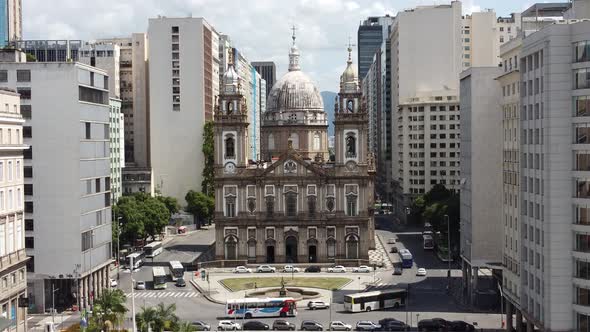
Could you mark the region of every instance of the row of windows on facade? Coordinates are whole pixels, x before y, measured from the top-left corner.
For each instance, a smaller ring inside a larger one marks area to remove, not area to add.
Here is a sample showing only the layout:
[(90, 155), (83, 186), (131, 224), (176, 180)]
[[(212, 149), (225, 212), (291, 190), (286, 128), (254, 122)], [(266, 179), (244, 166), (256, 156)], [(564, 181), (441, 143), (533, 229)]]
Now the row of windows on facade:
[[(458, 105), (442, 105), (440, 106), (430, 106), (430, 112), (435, 112), (437, 111), (442, 112), (446, 112), (447, 110), (451, 112), (459, 112), (460, 110), (460, 106)], [(404, 109), (411, 112), (411, 113), (420, 112), (424, 112), (425, 108), (424, 106), (420, 106), (416, 107), (410, 107)], [(434, 98), (436, 99), (434, 100), (440, 100), (438, 99), (439, 97), (441, 101), (443, 97), (438, 96)], [(452, 96), (448, 96), (447, 98), (453, 98)], [(457, 119), (459, 119), (458, 115), (457, 114)]]
[[(31, 82), (31, 71), (29, 70), (16, 70), (16, 82)], [(8, 70), (0, 70), (0, 83), (4, 83), (8, 82), (9, 78), (9, 75)]]
[(0, 224), (0, 258), (11, 253), (24, 249), (23, 244), (23, 232), (22, 219), (17, 218), (13, 221)]
[[(86, 192), (85, 190), (85, 195), (89, 195), (103, 192), (107, 192), (111, 190), (111, 181), (110, 177), (106, 177), (105, 176), (104, 181), (101, 181), (101, 178), (90, 179), (82, 180), (85, 182)], [(101, 182), (104, 182), (104, 186), (101, 186)]]
[[(441, 139), (447, 139), (447, 134), (445, 133), (431, 133), (430, 135), (430, 139)], [(409, 139), (414, 140), (423, 140), (425, 136), (423, 135), (425, 134), (412, 134), (408, 135)], [(453, 140), (455, 139), (459, 139), (461, 134), (457, 133), (450, 133), (449, 135), (449, 139)], [(456, 143), (452, 143), (450, 144), (454, 144)]]
[(114, 51), (112, 50), (82, 50), (84, 51), (80, 51), (80, 56), (83, 57), (113, 57), (114, 55)]
[[(539, 77), (541, 78), (536, 78), (533, 80), (523, 81), (522, 84), (522, 95), (523, 97), (536, 95), (544, 91), (544, 76)], [(574, 87), (578, 89), (583, 87)]]
[[(447, 116), (445, 115), (430, 115), (430, 121), (447, 121)], [(409, 121), (424, 121), (425, 116), (422, 115), (418, 116), (409, 116), (407, 117)], [(460, 120), (460, 115), (454, 115), (454, 114), (448, 116), (448, 120), (451, 121), (455, 121)], [(455, 128), (450, 128), (453, 129)]]
[[(4, 189), (0, 190), (0, 211), (3, 212), (7, 211), (11, 211), (15, 209), (21, 209), (23, 206), (23, 193), (20, 187), (15, 189)], [(16, 202), (14, 201), (16, 198)]]
[(507, 97), (513, 95), (518, 95), (520, 92), (520, 85), (515, 82), (511, 83), (513, 84), (507, 84), (509, 85), (502, 86), (502, 93), (503, 97)]
[[(459, 185), (460, 181), (459, 180), (451, 179), (447, 182), (447, 179), (431, 179), (430, 181), (430, 185), (434, 185), (438, 184), (445, 185), (449, 184), (452, 185)], [(415, 179), (411, 178), (409, 181), (411, 186), (412, 185), (425, 185), (426, 183), (425, 179)]]
[[(445, 170), (441, 170), (439, 171), (435, 170), (431, 170), (430, 172), (430, 176), (447, 176), (447, 171)], [(425, 176), (425, 171), (423, 170), (412, 170), (411, 168), (410, 172), (410, 176)], [(460, 172), (455, 170), (450, 170), (449, 172), (450, 176), (459, 176)]]
[[(503, 65), (504, 69), (504, 72), (512, 71), (513, 69), (514, 68), (515, 70), (518, 69), (518, 58), (516, 55), (513, 57), (508, 58), (510, 59), (504, 59)], [(514, 83), (513, 86), (512, 92), (514, 95)], [(513, 66), (514, 63), (514, 67)]]
[(172, 51), (172, 75), (173, 79), (172, 96), (172, 111), (180, 111), (180, 87), (178, 86), (180, 82), (179, 78), (180, 74), (179, 49), (179, 26), (171, 26), (172, 37), (171, 35), (172, 41), (171, 47)]
[[(22, 144), (22, 140), (21, 133), (20, 129), (10, 128), (0, 128), (0, 144), (6, 144), (10, 145), (15, 144)], [(32, 137), (32, 132), (31, 127), (27, 126), (23, 127), (23, 137)]]
[[(100, 127), (102, 124), (103, 128), (102, 137), (96, 137), (99, 135), (94, 134), (93, 136), (92, 126), (93, 128), (93, 123), (89, 122), (84, 122), (85, 137), (83, 138), (88, 139), (93, 139), (108, 140), (110, 135), (110, 128), (109, 124), (104, 124), (94, 123), (95, 130), (96, 128), (97, 130), (96, 126)], [(100, 134), (100, 129), (98, 131)]]
[(537, 153), (528, 153), (524, 152), (522, 158), (522, 164), (523, 168), (526, 168), (540, 170), (544, 169), (544, 155), (542, 152), (541, 154)]

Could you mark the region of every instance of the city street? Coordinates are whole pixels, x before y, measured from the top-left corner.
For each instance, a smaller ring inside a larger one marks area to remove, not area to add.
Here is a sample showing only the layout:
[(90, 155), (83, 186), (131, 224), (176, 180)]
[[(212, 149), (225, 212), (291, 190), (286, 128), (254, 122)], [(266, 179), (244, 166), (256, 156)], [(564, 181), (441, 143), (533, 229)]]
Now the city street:
[[(316, 311), (307, 310), (305, 301), (298, 302), (298, 317), (287, 319), (298, 324), (303, 320), (315, 320), (322, 323), (326, 326), (330, 320), (340, 320), (353, 324), (360, 320), (378, 320), (387, 317), (396, 318), (415, 326), (418, 320), (428, 318), (439, 317), (451, 320), (463, 320), (470, 323), (477, 322), (481, 328), (500, 328), (501, 319), (499, 314), (465, 312), (446, 291), (447, 279), (447, 264), (436, 258), (434, 252), (423, 250), (421, 232), (417, 229), (404, 230), (393, 225), (391, 216), (377, 216), (376, 221), (378, 229), (377, 233), (388, 252), (392, 245), (387, 244), (387, 239), (394, 237), (398, 239), (396, 245), (399, 249), (406, 248), (413, 253), (415, 265), (410, 269), (404, 269), (402, 276), (394, 276), (390, 269), (381, 269), (375, 275), (377, 281), (372, 289), (380, 289), (410, 285), (409, 298), (405, 307), (398, 309), (354, 314), (343, 311), (343, 295), (356, 292), (372, 283), (373, 275), (363, 275), (365, 282), (358, 286), (356, 281), (359, 274), (348, 273), (335, 275), (326, 273), (314, 274), (300, 273), (296, 276), (328, 276), (348, 277), (352, 279), (353, 289), (332, 292), (332, 310)], [(134, 279), (147, 281), (147, 290), (135, 291), (135, 300), (136, 312), (140, 312), (142, 306), (154, 306), (160, 303), (169, 304), (175, 303), (177, 307), (176, 314), (183, 320), (203, 320), (216, 327), (218, 319), (224, 319), (224, 306), (208, 301), (189, 281), (185, 288), (177, 288), (173, 282), (168, 282), (166, 290), (153, 290), (151, 286), (151, 267), (145, 266), (134, 272)], [(181, 238), (175, 239), (165, 244), (164, 253), (158, 256), (158, 261), (179, 259), (171, 248), (204, 248), (212, 237), (211, 230), (201, 230), (190, 238), (196, 242), (188, 244)], [(128, 294), (128, 304), (131, 309), (131, 291), (130, 272), (122, 272), (119, 287)], [(222, 276), (235, 277), (232, 273), (209, 270), (212, 282)], [(462, 271), (454, 266), (452, 272), (453, 280), (457, 283)], [(416, 270), (421, 267), (427, 268), (427, 277), (416, 277)], [(194, 277), (194, 272), (185, 272), (185, 280), (190, 281)], [(389, 253), (391, 260), (398, 261), (398, 255)], [(259, 319), (271, 324), (274, 319)], [(243, 292), (237, 292), (235, 298), (243, 296)], [(281, 273), (287, 280), (291, 275)], [(251, 275), (259, 277), (259, 273)]]

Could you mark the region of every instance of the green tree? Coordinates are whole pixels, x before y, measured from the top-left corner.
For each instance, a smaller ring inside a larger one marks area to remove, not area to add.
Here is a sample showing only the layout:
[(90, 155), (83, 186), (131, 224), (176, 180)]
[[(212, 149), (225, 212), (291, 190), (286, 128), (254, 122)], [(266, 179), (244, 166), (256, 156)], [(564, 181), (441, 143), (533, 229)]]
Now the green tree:
[[(120, 238), (122, 243), (134, 243), (138, 239), (146, 239), (150, 236), (153, 238), (162, 232), (163, 228), (167, 225), (170, 219), (170, 212), (163, 202), (145, 193), (135, 193), (135, 194), (121, 197), (115, 206), (113, 206), (113, 213), (121, 217), (121, 234)], [(116, 243), (117, 232), (113, 232), (113, 237)]]
[(198, 228), (206, 221), (210, 221), (213, 216), (214, 210), (214, 200), (212, 197), (208, 196), (203, 193), (190, 190), (185, 197), (187, 204), (186, 211), (194, 215), (197, 226)]
[(154, 198), (151, 198), (140, 204), (141, 209), (140, 211), (144, 216), (144, 221), (145, 235), (155, 239), (158, 235), (162, 233), (163, 228), (168, 224), (170, 219), (170, 215), (169, 211), (163, 203)]
[(176, 213), (178, 212), (180, 207), (178, 201), (175, 197), (165, 196), (157, 196), (156, 199), (163, 203), (166, 207), (170, 213), (171, 215)]
[(137, 329), (141, 332), (147, 332), (150, 327), (152, 328), (152, 331), (156, 331), (153, 329), (159, 319), (158, 313), (156, 309), (152, 307), (142, 307), (141, 312), (136, 314), (136, 319)]
[(196, 331), (196, 328), (190, 323), (192, 322), (183, 321), (178, 324), (175, 330), (175, 332), (192, 332)]
[(178, 324), (179, 320), (175, 313), (176, 308), (176, 304), (174, 303), (167, 305), (163, 303), (159, 303), (156, 308), (156, 312), (158, 318), (154, 327), (154, 331), (174, 330)]
[(125, 314), (128, 310), (125, 305), (126, 301), (126, 296), (122, 290), (118, 289), (105, 289), (101, 295), (94, 301), (93, 314), (91, 318), (92, 322), (92, 325), (102, 330), (107, 330), (107, 327), (118, 326), (122, 323)]
[(202, 172), (203, 179), (201, 191), (207, 195), (213, 197), (214, 195), (214, 130), (214, 126), (212, 121), (208, 121), (204, 126), (203, 137), (203, 144), (202, 151), (204, 155), (204, 168)]

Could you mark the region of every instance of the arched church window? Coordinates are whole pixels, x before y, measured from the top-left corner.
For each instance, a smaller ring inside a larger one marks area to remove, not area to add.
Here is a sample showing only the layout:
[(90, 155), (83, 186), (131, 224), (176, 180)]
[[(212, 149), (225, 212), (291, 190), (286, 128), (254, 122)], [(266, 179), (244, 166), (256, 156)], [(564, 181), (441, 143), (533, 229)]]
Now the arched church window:
[(321, 146), (320, 141), (320, 134), (317, 132), (316, 132), (313, 137), (313, 146), (314, 150), (320, 150)]
[(235, 141), (233, 137), (234, 136), (230, 136), (226, 138), (225, 143), (225, 158), (229, 159), (230, 158), (235, 158)]
[(346, 138), (346, 157), (349, 158), (356, 158), (357, 153), (356, 152), (356, 138), (354, 134), (353, 133), (349, 133)]
[(267, 196), (266, 199), (266, 212), (268, 217), (272, 217), (274, 213), (274, 197), (272, 196)]
[(285, 204), (286, 210), (285, 212), (286, 216), (291, 217), (296, 217), (297, 213), (297, 194), (292, 192), (285, 194)]
[(347, 236), (346, 241), (346, 258), (349, 259), (358, 259), (359, 244), (359, 240), (357, 236), (352, 234)]
[(346, 107), (348, 112), (350, 113), (354, 113), (354, 102), (353, 100), (349, 100), (347, 101), (347, 105)]
[(308, 196), (308, 212), (310, 216), (314, 216), (316, 212), (316, 196)]
[(228, 109), (227, 107), (227, 112), (228, 114), (232, 114), (234, 110), (234, 106), (233, 101), (229, 101), (227, 105)]

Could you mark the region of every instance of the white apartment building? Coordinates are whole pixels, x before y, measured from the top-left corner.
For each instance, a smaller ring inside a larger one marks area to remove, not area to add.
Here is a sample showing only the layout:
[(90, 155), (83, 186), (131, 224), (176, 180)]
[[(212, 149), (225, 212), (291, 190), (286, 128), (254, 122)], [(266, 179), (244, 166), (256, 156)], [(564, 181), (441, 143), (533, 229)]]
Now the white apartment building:
[(479, 288), (479, 270), (501, 270), (503, 227), (501, 221), (502, 211), (498, 208), (502, 201), (502, 138), (498, 126), (502, 120), (502, 115), (497, 110), (500, 99), (500, 85), (495, 79), (502, 69), (494, 65), (493, 67), (472, 67), (462, 72), (460, 81), (461, 107), (461, 148), (460, 235), (460, 242), (464, 288), (467, 292), (468, 301), (472, 306), (478, 304), (480, 300), (478, 295), (480, 288), (489, 292), (489, 283)]
[[(23, 125), (24, 121), (20, 114), (20, 96), (13, 90), (0, 89), (0, 150), (3, 154), (0, 158), (0, 278), (2, 286), (0, 293), (0, 329), (7, 331), (27, 331), (27, 309), (19, 307), (20, 299), (27, 297), (26, 265), (27, 261), (24, 236), (26, 227), (24, 211), (23, 150), (27, 148), (23, 143)], [(0, 73), (0, 81), (8, 79)]]
[(148, 67), (147, 62), (148, 50), (147, 35), (143, 33), (133, 33), (131, 37), (123, 38), (101, 39), (97, 41), (100, 43), (117, 45), (120, 50), (119, 66), (121, 109), (124, 119), (124, 136), (125, 168), (123, 168), (123, 193), (141, 192), (154, 193), (150, 162), (149, 133), (149, 120)]
[(55, 286), (56, 307), (69, 307), (76, 304), (86, 306), (108, 286), (108, 266), (112, 262), (111, 247), (111, 207), (109, 147), (109, 103), (108, 76), (105, 71), (76, 62), (46, 63), (0, 63), (0, 87), (15, 89), (21, 94), (21, 105), (28, 113), (23, 129), (25, 144), (31, 147), (24, 152), (24, 167), (23, 172), (25, 188), (25, 234), (26, 250), (30, 260), (28, 264), (28, 297), (35, 312), (44, 312), (51, 307), (51, 289)]
[(176, 197), (182, 203), (188, 190), (200, 190), (201, 186), (204, 161), (202, 150), (203, 136), (203, 128), (206, 121), (211, 120), (214, 111), (215, 85), (218, 89), (219, 74), (215, 74), (213, 67), (219, 62), (218, 55), (218, 33), (202, 18), (174, 18), (158, 17), (149, 20), (148, 34), (149, 44), (149, 91), (158, 91), (149, 95), (150, 107), (149, 128), (150, 136), (150, 156), (155, 187), (164, 195)]
[(124, 159), (125, 154), (124, 147), (124, 122), (123, 115), (121, 112), (121, 100), (117, 98), (109, 98), (109, 105), (110, 109), (109, 116), (109, 139), (111, 183), (111, 196), (112, 204), (116, 203), (123, 193), (122, 178), (122, 170), (125, 164)]
[(463, 70), (472, 67), (497, 66), (500, 62), (500, 46), (516, 37), (520, 27), (520, 14), (513, 14), (509, 17), (496, 17), (495, 10), (490, 9), (480, 12), (475, 12), (470, 15), (465, 15), (462, 20), (462, 36), (463, 58), (462, 62)]
[(398, 13), (390, 32), (391, 56), (391, 97), (393, 145), (392, 163), (394, 180), (399, 183), (394, 199), (395, 210), (401, 215), (404, 208), (415, 195), (428, 192), (434, 184), (440, 183), (453, 190), (459, 189), (460, 136), (459, 95), (459, 74), (462, 68), (461, 59), (462, 52), (460, 35), (462, 26), (461, 3), (454, 1), (450, 5), (424, 6)]
[[(518, 306), (520, 301), (520, 249), (521, 241), (520, 212), (519, 208), (520, 202), (520, 107), (520, 74), (519, 67), (522, 38), (516, 37), (501, 46), (500, 56), (503, 64), (500, 75), (496, 78), (501, 88), (500, 112), (502, 116), (502, 132), (500, 133), (503, 137), (502, 187), (502, 211), (501, 222), (503, 226), (502, 242), (503, 256), (502, 258), (503, 274), (502, 289), (504, 298), (514, 306)], [(516, 321), (522, 321), (521, 313), (517, 312), (518, 316)]]

